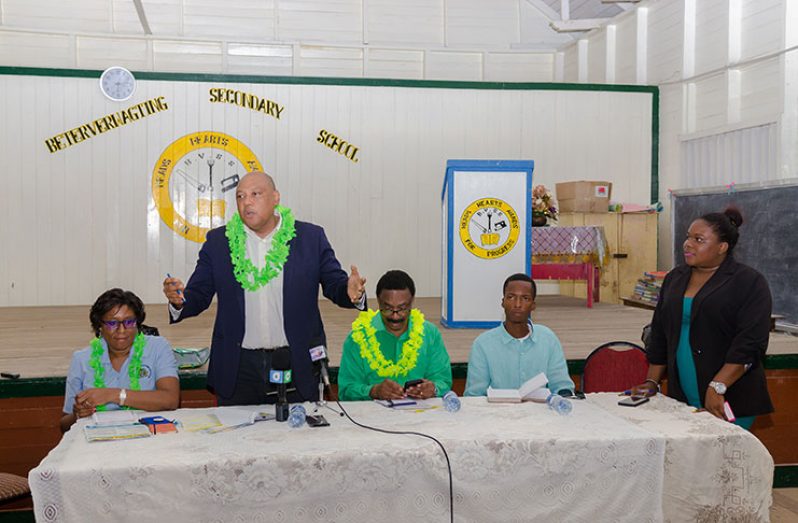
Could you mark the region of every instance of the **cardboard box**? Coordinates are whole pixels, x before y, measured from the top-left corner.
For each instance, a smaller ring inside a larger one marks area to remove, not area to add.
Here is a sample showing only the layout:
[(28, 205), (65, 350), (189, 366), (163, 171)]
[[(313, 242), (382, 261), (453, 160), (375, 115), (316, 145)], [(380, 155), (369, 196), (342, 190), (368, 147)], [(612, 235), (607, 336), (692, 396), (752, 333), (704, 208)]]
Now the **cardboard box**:
[(575, 182), (556, 183), (556, 196), (559, 206), (560, 212), (578, 212), (607, 213), (611, 196), (612, 183), (603, 181), (573, 181)]

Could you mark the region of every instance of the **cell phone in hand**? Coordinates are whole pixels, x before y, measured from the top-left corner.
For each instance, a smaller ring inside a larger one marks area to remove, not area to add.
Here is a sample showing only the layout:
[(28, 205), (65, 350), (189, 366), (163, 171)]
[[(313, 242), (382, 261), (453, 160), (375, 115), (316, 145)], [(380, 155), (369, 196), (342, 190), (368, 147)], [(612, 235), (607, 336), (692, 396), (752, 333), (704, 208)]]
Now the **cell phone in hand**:
[(306, 421), (309, 427), (318, 427), (329, 426), (329, 424), (323, 415), (306, 415)]
[(631, 407), (635, 407), (645, 403), (649, 401), (649, 398), (644, 396), (630, 396), (619, 401), (618, 405)]
[(404, 389), (406, 392), (408, 388), (420, 385), (423, 383), (423, 379), (413, 379), (415, 380), (410, 380), (404, 383)]

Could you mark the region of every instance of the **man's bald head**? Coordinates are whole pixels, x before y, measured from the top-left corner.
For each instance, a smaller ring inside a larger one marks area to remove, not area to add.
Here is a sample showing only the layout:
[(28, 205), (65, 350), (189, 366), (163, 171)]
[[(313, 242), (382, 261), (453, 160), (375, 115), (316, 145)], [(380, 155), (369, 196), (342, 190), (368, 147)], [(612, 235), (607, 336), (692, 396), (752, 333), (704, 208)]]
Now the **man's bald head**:
[(251, 171), (243, 176), (240, 181), (242, 181), (250, 177), (263, 177), (267, 182), (272, 190), (276, 190), (276, 184), (273, 179), (270, 175), (262, 171)]

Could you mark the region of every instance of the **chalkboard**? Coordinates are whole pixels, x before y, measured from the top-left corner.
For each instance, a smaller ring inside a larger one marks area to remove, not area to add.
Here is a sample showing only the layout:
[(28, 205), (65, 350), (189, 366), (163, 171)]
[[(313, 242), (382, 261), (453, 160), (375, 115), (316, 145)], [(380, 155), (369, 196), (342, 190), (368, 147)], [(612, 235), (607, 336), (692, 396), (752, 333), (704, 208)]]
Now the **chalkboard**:
[(673, 220), (674, 258), (676, 264), (684, 264), (682, 245), (691, 221), (711, 212), (721, 212), (731, 205), (736, 206), (741, 212), (744, 222), (740, 230), (740, 238), (733, 254), (737, 260), (756, 269), (767, 278), (773, 298), (773, 313), (784, 315), (785, 321), (791, 324), (798, 324), (798, 181), (792, 180), (777, 185), (735, 186), (728, 188), (674, 192), (672, 211)]

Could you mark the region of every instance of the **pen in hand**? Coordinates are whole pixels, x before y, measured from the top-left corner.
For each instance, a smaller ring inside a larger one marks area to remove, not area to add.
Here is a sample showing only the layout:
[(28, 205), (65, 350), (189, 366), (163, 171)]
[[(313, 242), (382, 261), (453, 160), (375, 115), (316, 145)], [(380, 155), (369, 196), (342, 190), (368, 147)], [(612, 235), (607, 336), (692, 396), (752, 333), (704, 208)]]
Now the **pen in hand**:
[[(182, 291), (183, 290), (177, 289), (176, 293), (177, 291), (178, 296), (180, 296), (183, 302), (185, 302), (185, 298)], [(166, 274), (167, 278), (172, 278), (171, 274), (167, 272)]]

